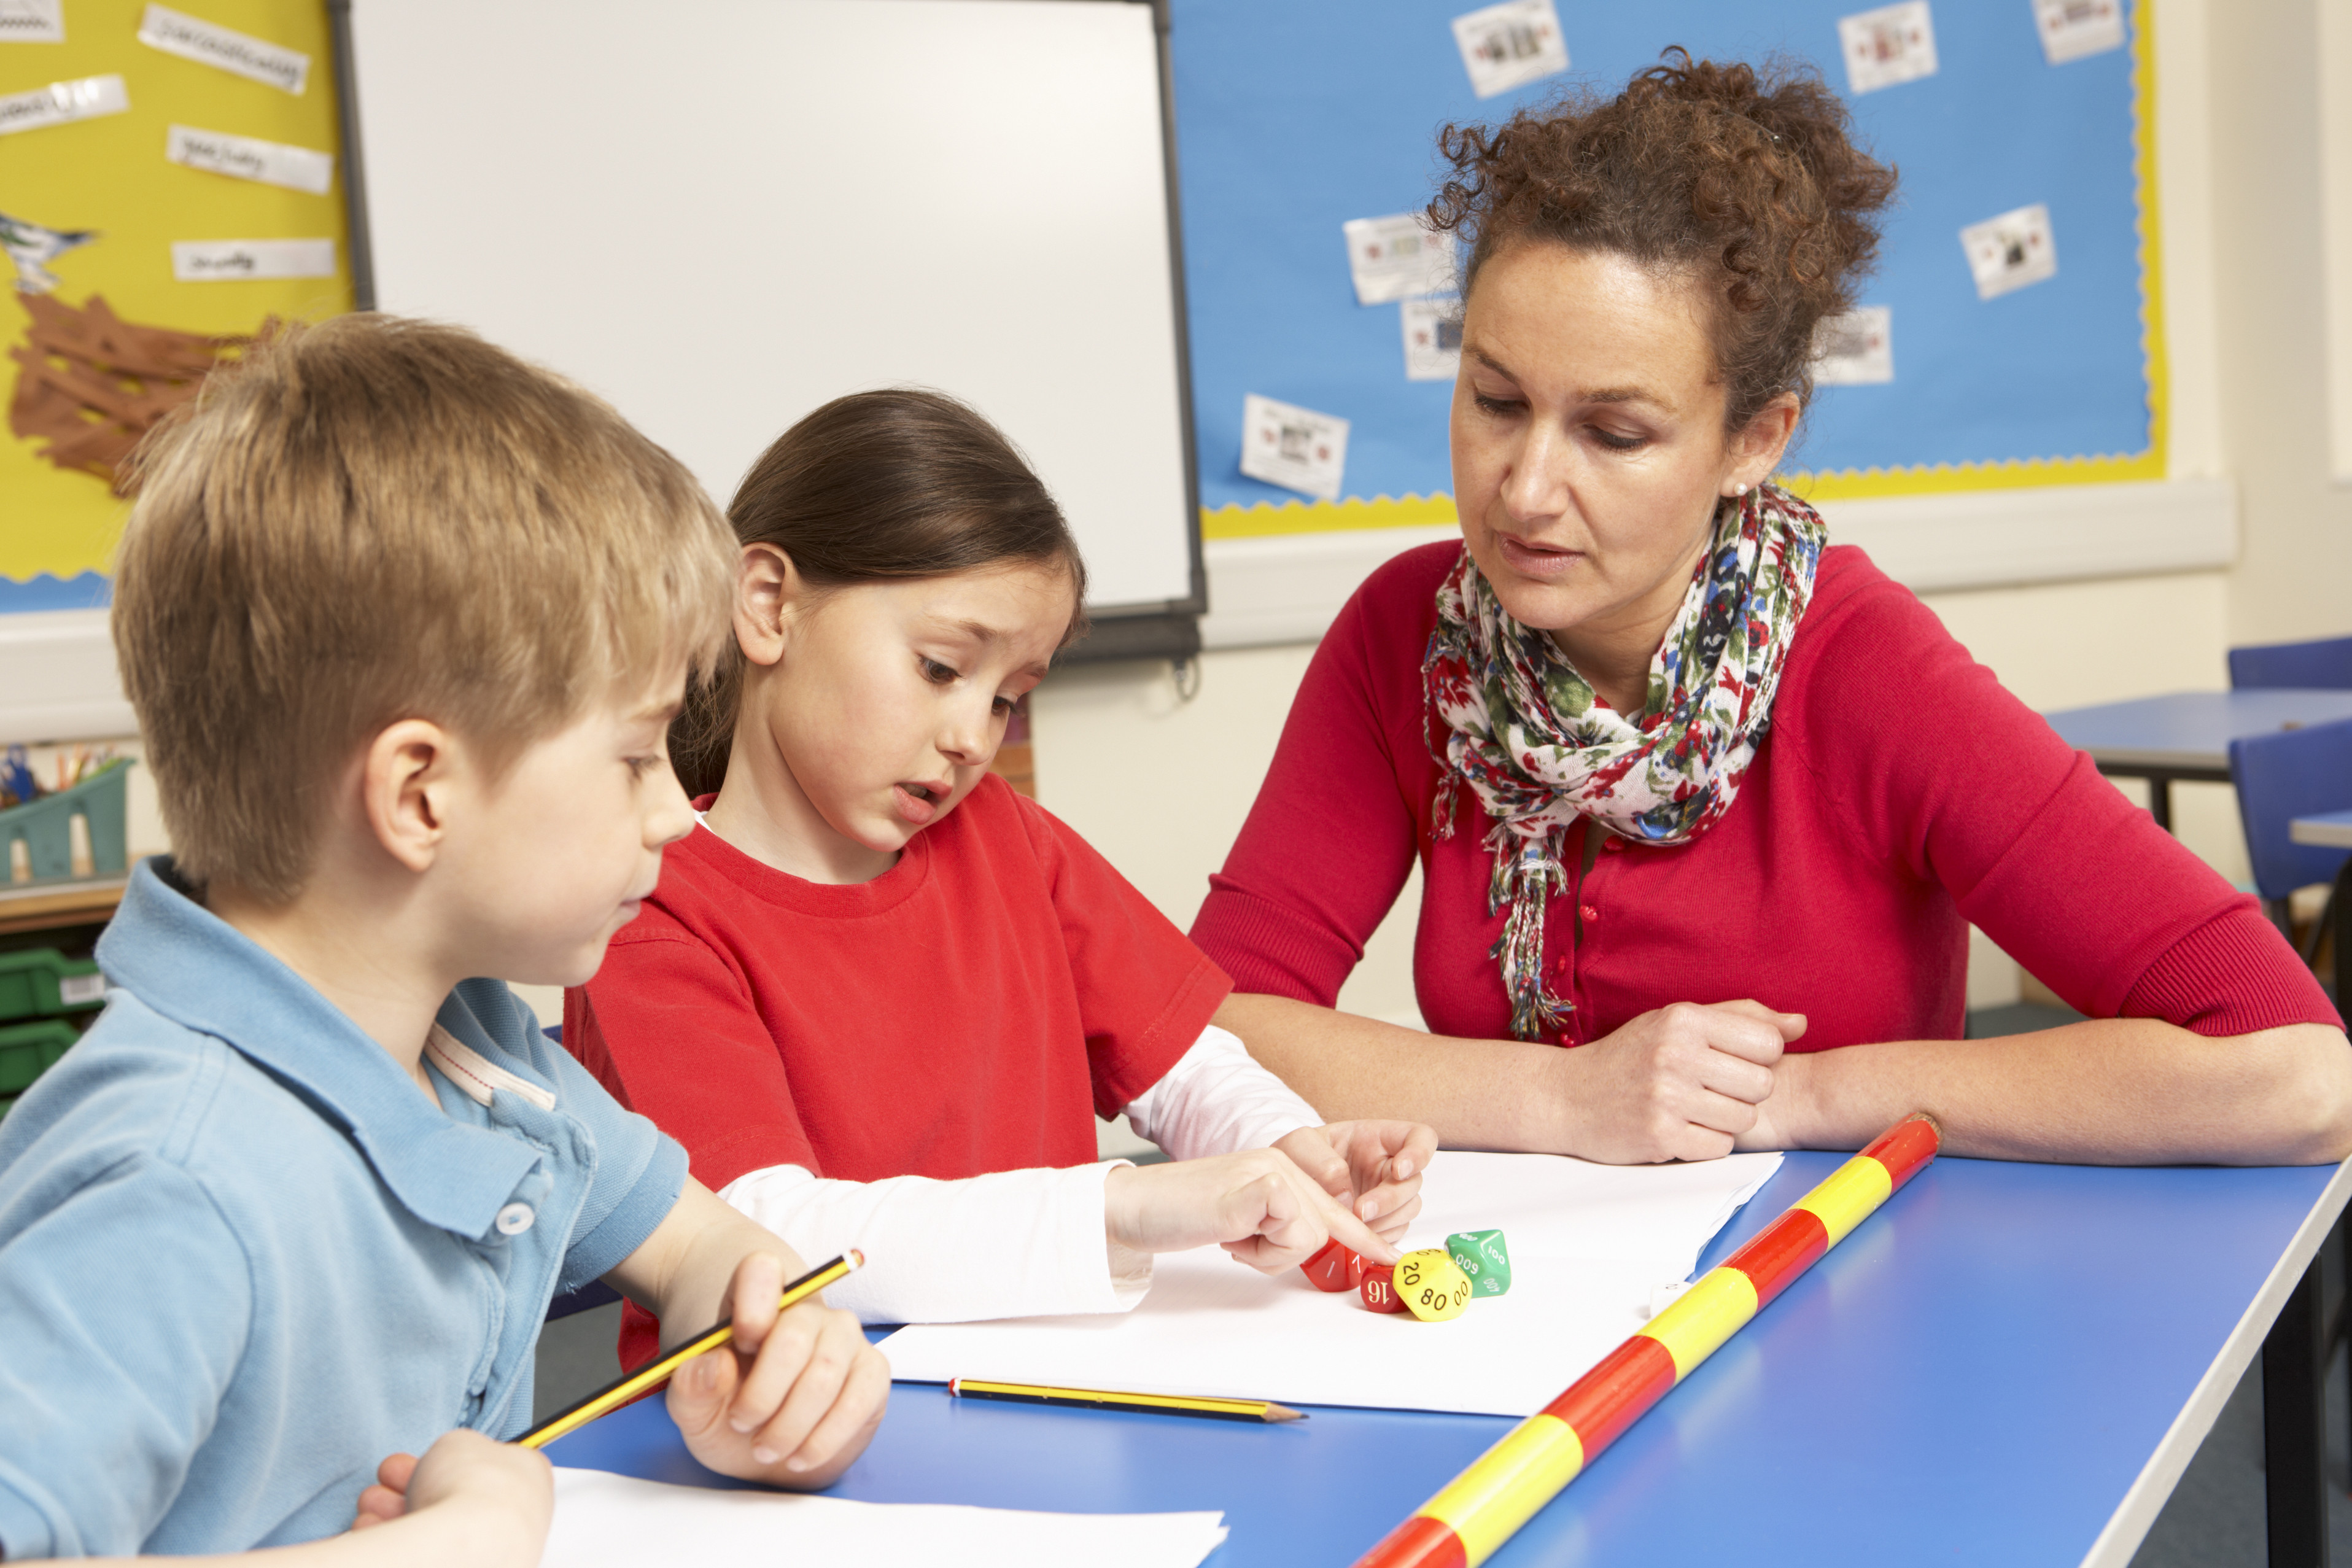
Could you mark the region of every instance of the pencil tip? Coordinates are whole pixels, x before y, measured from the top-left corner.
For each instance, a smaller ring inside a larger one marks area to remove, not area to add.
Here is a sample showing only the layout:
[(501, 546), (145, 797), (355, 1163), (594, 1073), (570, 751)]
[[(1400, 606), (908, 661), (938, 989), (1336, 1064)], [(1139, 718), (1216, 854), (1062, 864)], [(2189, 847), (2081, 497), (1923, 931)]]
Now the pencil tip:
[(1271, 1401), (1265, 1403), (1265, 1420), (1270, 1423), (1286, 1422), (1309, 1418), (1308, 1413), (1299, 1411)]

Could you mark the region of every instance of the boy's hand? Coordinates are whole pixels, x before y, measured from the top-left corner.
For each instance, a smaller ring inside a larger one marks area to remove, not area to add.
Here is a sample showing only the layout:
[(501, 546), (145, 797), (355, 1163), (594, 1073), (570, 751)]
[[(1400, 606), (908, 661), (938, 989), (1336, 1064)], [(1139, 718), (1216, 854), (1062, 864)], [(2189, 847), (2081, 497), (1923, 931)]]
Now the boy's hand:
[(776, 1304), (788, 1278), (783, 1262), (772, 1253), (754, 1252), (736, 1267), (722, 1310), (732, 1317), (734, 1340), (682, 1365), (668, 1384), (667, 1408), (696, 1459), (719, 1473), (801, 1490), (829, 1485), (864, 1448), (887, 1406), (889, 1364), (864, 1338), (856, 1317), (807, 1300), (779, 1316)]
[(1389, 1121), (1352, 1121), (1299, 1129), (1273, 1144), (1384, 1239), (1400, 1241), (1421, 1207), (1420, 1189), (1424, 1172), (1437, 1147), (1435, 1129), (1424, 1124)]
[(1237, 1258), (1266, 1273), (1278, 1273), (1305, 1260), (1332, 1238), (1378, 1263), (1394, 1263), (1401, 1254), (1346, 1209), (1277, 1148), (1268, 1148), (1203, 1159), (1111, 1170), (1105, 1182), (1106, 1233), (1112, 1246), (1147, 1254), (1178, 1251), (1217, 1242)]
[(495, 1441), (477, 1432), (458, 1428), (436, 1439), (421, 1460), (405, 1453), (388, 1457), (379, 1468), (378, 1483), (362, 1490), (352, 1529), (357, 1531), (440, 1507), (467, 1514), (462, 1533), (471, 1542), (488, 1548), (482, 1560), (535, 1563), (541, 1553), (552, 1515), (552, 1468), (544, 1456), (533, 1450)]

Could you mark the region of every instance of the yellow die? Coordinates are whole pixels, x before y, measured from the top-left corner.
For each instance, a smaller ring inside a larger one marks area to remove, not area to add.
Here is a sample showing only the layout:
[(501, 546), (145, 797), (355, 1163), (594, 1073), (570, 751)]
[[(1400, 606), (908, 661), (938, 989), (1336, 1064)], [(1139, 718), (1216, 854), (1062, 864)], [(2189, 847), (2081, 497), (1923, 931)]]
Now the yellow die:
[(1447, 1321), (1461, 1315), (1471, 1295), (1471, 1284), (1465, 1273), (1444, 1248), (1425, 1248), (1405, 1253), (1395, 1267), (1393, 1278), (1397, 1298), (1414, 1317), (1425, 1321)]

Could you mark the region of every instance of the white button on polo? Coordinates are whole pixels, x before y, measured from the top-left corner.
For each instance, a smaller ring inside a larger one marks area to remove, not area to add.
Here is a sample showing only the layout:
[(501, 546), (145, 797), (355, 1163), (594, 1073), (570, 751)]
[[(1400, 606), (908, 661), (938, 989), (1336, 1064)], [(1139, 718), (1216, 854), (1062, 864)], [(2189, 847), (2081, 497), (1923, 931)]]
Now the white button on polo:
[(510, 1237), (518, 1235), (529, 1229), (535, 1221), (535, 1210), (527, 1204), (518, 1202), (503, 1206), (495, 1216), (495, 1227), (500, 1234)]

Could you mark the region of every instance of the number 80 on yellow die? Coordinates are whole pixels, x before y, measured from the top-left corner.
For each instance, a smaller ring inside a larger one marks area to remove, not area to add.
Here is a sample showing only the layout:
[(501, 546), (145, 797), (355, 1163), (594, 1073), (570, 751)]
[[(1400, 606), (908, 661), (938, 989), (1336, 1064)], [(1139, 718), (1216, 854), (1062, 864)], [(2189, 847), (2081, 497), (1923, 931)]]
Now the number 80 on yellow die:
[(1444, 1249), (1430, 1248), (1406, 1252), (1395, 1267), (1393, 1277), (1397, 1298), (1414, 1317), (1424, 1321), (1443, 1321), (1461, 1315), (1472, 1293), (1468, 1277)]

